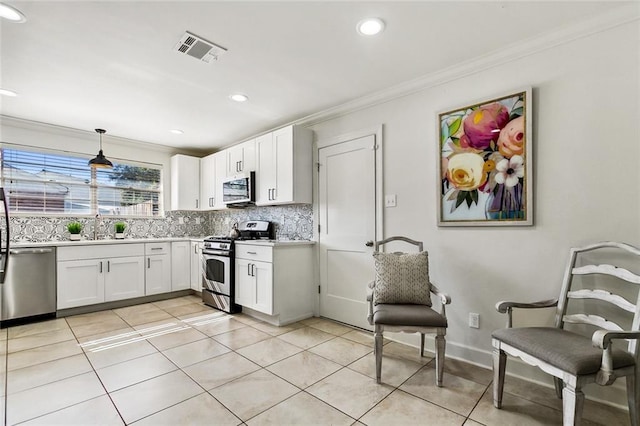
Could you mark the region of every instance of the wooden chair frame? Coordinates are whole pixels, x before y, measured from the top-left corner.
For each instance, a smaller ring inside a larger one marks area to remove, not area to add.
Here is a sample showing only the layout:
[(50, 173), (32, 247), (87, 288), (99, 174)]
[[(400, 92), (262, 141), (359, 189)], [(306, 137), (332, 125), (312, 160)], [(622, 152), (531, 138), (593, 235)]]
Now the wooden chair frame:
[[(601, 249), (618, 249), (630, 254), (640, 256), (640, 250), (627, 244), (612, 242), (603, 242), (580, 248), (571, 249), (570, 258), (564, 276), (560, 298), (532, 303), (507, 302), (503, 301), (496, 304), (498, 312), (507, 314), (507, 329), (512, 327), (512, 312), (514, 308), (530, 309), (556, 306), (555, 328), (563, 328), (565, 323), (574, 323), (587, 324), (601, 328), (592, 335), (592, 345), (603, 350), (601, 366), (597, 373), (586, 375), (575, 375), (554, 366), (497, 339), (493, 338), (493, 367), (494, 377), (493, 396), (495, 408), (501, 408), (507, 354), (518, 357), (527, 363), (536, 366), (553, 376), (557, 396), (563, 399), (563, 425), (580, 424), (584, 401), (583, 386), (590, 383), (596, 383), (604, 386), (612, 384), (618, 377), (626, 377), (628, 403), (631, 422), (632, 426), (639, 426), (640, 400), (640, 368), (638, 339), (640, 339), (640, 291), (635, 305), (622, 297), (603, 290), (571, 290), (573, 276), (598, 274), (616, 277), (629, 283), (640, 285), (640, 276), (625, 269), (606, 264), (598, 265), (575, 266), (578, 254)], [(616, 324), (597, 315), (581, 314), (567, 315), (567, 303), (569, 299), (593, 299), (608, 303), (633, 314), (632, 329), (626, 331)], [(613, 364), (611, 343), (613, 339), (628, 339), (628, 352), (635, 358), (635, 365), (614, 369)]]
[[(446, 332), (446, 327), (404, 326), (394, 325), (374, 324), (373, 319), (373, 311), (374, 307), (373, 294), (375, 284), (374, 280), (367, 285), (367, 301), (369, 302), (368, 313), (368, 323), (374, 326), (374, 353), (376, 361), (376, 382), (381, 384), (381, 376), (383, 344), (383, 334), (385, 330), (391, 332), (420, 333), (421, 338), (420, 349), (420, 357), (424, 357), (424, 350), (425, 334), (435, 334), (436, 366), (436, 385), (441, 388), (443, 381), (444, 361), (446, 342), (445, 338)], [(381, 245), (395, 241), (402, 241), (417, 246), (419, 252), (423, 252), (423, 243), (405, 237), (396, 236), (374, 242), (374, 251), (378, 252)], [(451, 298), (446, 294), (442, 292), (431, 282), (430, 287), (430, 292), (440, 300), (441, 308), (439, 313), (446, 319), (446, 314), (445, 305), (451, 304)]]

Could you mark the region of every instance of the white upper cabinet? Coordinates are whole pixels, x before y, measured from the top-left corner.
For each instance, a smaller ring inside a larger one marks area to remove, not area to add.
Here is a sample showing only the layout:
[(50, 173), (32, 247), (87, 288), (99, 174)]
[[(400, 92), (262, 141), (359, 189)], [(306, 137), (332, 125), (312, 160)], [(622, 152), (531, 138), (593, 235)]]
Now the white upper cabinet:
[(200, 208), (200, 158), (178, 154), (171, 157), (171, 210), (195, 210)]
[(221, 151), (213, 154), (215, 162), (215, 194), (213, 206), (215, 210), (225, 209), (228, 207), (223, 203), (222, 190), (222, 185), (223, 181), (226, 177), (227, 163), (227, 154), (225, 151)]
[(210, 210), (214, 208), (216, 195), (216, 164), (214, 154), (212, 154), (200, 159), (200, 190), (201, 210)]
[(225, 150), (207, 156), (202, 158), (200, 164), (201, 171), (200, 190), (201, 210), (217, 210), (226, 208), (222, 198), (222, 182), (227, 176), (227, 160), (228, 152)]
[(308, 129), (293, 126), (289, 126), (256, 138), (256, 149), (257, 162), (256, 171), (256, 183), (257, 187), (256, 200), (256, 205), (268, 205), (302, 203), (312, 203), (312, 132)]
[(248, 173), (255, 170), (256, 164), (255, 139), (253, 139), (233, 146), (225, 150), (227, 153), (227, 176), (230, 177), (237, 175), (247, 174)]

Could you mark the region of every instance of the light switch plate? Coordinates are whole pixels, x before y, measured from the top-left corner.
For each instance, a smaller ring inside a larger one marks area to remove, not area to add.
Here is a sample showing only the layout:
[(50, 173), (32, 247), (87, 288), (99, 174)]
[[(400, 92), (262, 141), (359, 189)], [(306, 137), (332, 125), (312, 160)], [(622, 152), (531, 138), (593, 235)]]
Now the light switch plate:
[(386, 195), (385, 198), (385, 207), (396, 207), (397, 203), (397, 196), (394, 194), (390, 195)]

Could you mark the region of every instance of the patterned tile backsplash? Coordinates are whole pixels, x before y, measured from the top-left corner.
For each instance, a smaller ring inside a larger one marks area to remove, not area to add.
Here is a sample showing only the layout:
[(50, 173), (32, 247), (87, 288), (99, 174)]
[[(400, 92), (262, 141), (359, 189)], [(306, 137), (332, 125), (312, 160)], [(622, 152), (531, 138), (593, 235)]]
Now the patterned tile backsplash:
[[(165, 218), (120, 218), (108, 216), (101, 217), (97, 223), (98, 239), (114, 239), (114, 222), (122, 221), (126, 223), (125, 238), (201, 237), (211, 235), (227, 235), (235, 222), (247, 220), (268, 220), (274, 222), (278, 239), (311, 239), (313, 235), (312, 227), (313, 215), (311, 205), (289, 205), (278, 207), (254, 207), (211, 212), (177, 211), (166, 212)], [(10, 217), (11, 235), (12, 242), (34, 242), (65, 241), (70, 238), (66, 226), (69, 222), (76, 221), (83, 224), (82, 239), (93, 239), (96, 219), (86, 217), (70, 217), (24, 216)]]

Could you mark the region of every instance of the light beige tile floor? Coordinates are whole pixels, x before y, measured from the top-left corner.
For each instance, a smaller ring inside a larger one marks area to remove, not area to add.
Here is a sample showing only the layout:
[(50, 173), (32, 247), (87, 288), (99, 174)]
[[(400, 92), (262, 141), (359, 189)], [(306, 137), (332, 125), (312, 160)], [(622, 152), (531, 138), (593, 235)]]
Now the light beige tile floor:
[[(492, 371), (447, 358), (443, 388), (436, 388), (433, 357), (419, 357), (417, 349), (385, 340), (382, 384), (376, 384), (371, 334), (320, 318), (312, 318), (284, 327), (275, 327), (243, 314), (228, 315), (205, 306), (193, 295), (169, 300), (75, 316), (0, 330), (0, 417), (5, 424), (62, 425), (208, 425), (293, 425), (324, 424), (347, 425), (429, 424), (446, 425), (539, 425), (562, 424), (561, 402), (555, 398), (553, 390), (509, 377), (506, 382), (503, 410), (494, 409), (491, 398)], [(583, 424), (629, 424), (628, 413), (587, 400)]]

